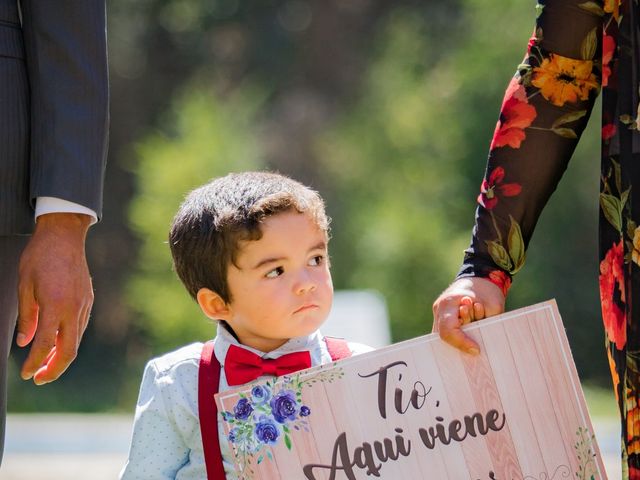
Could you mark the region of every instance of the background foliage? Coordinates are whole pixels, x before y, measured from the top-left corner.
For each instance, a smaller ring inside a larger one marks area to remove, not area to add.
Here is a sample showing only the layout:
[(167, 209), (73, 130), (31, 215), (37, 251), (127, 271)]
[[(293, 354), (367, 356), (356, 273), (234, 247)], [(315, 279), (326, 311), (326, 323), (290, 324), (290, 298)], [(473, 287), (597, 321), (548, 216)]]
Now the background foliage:
[[(236, 170), (269, 168), (286, 173), (318, 189), (325, 198), (334, 223), (331, 250), (335, 288), (376, 288), (387, 298), (395, 341), (431, 331), (431, 302), (454, 277), (469, 239), (475, 203), (503, 91), (523, 54), (536, 11), (530, 1), (455, 0), (451, 1), (313, 0), (266, 1), (210, 0), (109, 0), (112, 93), (112, 125), (104, 220), (91, 231), (89, 250), (96, 295), (93, 318), (77, 360), (61, 380), (39, 390), (11, 373), (10, 411), (100, 411), (133, 408), (143, 365), (150, 357), (184, 343), (211, 338), (214, 327), (198, 311), (172, 272), (166, 237), (171, 218), (185, 193), (212, 177)], [(527, 265), (514, 281), (507, 308), (514, 308), (554, 297), (558, 299), (580, 373), (586, 381), (609, 386), (597, 291), (597, 207), (599, 118), (595, 114), (559, 190), (543, 214), (529, 250)], [(14, 350), (15, 369), (26, 355)]]

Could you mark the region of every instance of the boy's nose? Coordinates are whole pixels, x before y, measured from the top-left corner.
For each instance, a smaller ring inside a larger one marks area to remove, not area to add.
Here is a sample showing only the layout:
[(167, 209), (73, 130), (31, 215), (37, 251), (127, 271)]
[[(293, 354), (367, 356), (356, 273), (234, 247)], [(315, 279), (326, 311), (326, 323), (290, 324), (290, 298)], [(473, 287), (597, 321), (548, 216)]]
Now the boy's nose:
[(298, 294), (303, 294), (315, 290), (316, 286), (316, 282), (314, 281), (313, 276), (305, 272), (301, 274), (294, 288), (295, 292)]

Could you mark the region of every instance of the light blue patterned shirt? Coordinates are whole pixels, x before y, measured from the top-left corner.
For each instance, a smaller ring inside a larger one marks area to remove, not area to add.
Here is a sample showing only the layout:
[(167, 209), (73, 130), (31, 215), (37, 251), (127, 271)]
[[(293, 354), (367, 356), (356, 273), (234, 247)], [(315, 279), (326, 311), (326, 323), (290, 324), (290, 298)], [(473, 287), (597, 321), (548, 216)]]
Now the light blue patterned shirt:
[[(198, 370), (203, 343), (194, 343), (152, 360), (146, 365), (138, 399), (128, 460), (120, 474), (120, 480), (206, 480), (206, 469), (198, 413)], [(250, 347), (242, 346), (264, 358), (275, 358), (291, 352), (309, 350), (313, 366), (329, 363), (331, 359), (321, 333), (317, 331), (307, 337), (292, 338), (278, 349), (266, 354)], [(223, 325), (219, 323), (214, 344), (214, 353), (222, 367), (229, 345), (240, 345)], [(234, 480), (238, 477), (233, 473), (232, 455), (219, 417), (218, 424), (221, 451), (227, 480)], [(350, 342), (349, 347), (354, 354), (364, 353), (373, 349), (364, 345)], [(219, 392), (229, 389), (223, 368), (220, 374)]]

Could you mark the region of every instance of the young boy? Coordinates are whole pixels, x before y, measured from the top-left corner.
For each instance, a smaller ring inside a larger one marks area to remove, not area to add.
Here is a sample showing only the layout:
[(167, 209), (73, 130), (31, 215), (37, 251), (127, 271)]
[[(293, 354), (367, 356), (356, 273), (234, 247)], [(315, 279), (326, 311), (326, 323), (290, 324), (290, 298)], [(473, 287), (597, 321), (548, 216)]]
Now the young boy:
[[(176, 271), (187, 289), (207, 317), (218, 321), (210, 359), (201, 343), (192, 344), (150, 361), (145, 370), (138, 401), (129, 456), (120, 478), (124, 480), (199, 479), (220, 480), (234, 478), (231, 453), (224, 435), (219, 414), (216, 429), (200, 421), (205, 402), (197, 402), (203, 386), (203, 371), (209, 360), (220, 380), (207, 388), (223, 391), (275, 373), (287, 373), (332, 361), (338, 355), (330, 353), (336, 340), (324, 339), (318, 330), (329, 314), (333, 293), (327, 250), (329, 220), (325, 213), (323, 201), (316, 192), (289, 178), (273, 173), (250, 172), (226, 175), (190, 193), (176, 215), (170, 233), (170, 245)], [(349, 347), (346, 356), (371, 350), (363, 345), (343, 342), (337, 349)], [(219, 440), (222, 464), (209, 453)], [(247, 355), (251, 358), (252, 369), (241, 367)]]

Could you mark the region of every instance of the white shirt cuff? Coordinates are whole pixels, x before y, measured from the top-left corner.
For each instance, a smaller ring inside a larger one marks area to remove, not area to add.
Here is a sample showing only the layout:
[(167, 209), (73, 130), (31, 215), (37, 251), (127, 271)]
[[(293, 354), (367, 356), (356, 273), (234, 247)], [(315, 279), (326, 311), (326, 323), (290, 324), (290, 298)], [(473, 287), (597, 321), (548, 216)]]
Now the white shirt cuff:
[(92, 217), (91, 226), (97, 222), (97, 215), (95, 211), (79, 204), (55, 197), (48, 197), (44, 196), (36, 198), (35, 216), (36, 220), (40, 215), (52, 213), (76, 213), (88, 215)]

